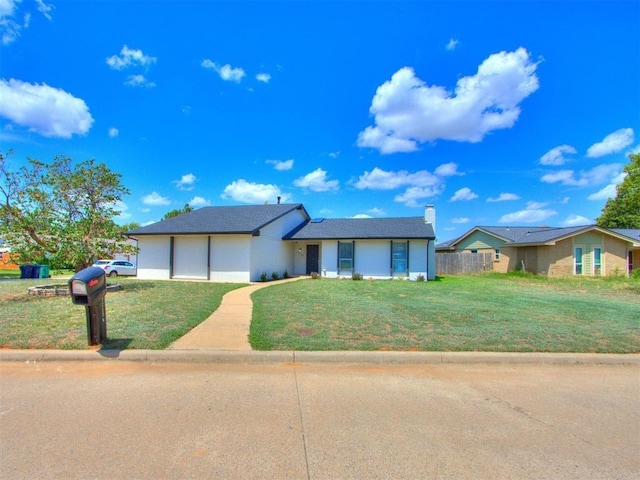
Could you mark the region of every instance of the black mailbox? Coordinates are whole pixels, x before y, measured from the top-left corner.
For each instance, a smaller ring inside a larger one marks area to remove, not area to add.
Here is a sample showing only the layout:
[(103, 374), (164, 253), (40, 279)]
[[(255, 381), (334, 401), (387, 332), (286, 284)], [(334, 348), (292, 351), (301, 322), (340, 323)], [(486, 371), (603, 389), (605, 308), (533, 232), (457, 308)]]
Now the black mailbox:
[(106, 294), (106, 289), (107, 285), (105, 271), (97, 267), (88, 267), (74, 275), (68, 282), (70, 295), (73, 303), (77, 305), (91, 306), (99, 304)]
[(104, 344), (107, 339), (105, 298), (107, 289), (106, 275), (103, 269), (96, 267), (89, 267), (77, 273), (68, 281), (69, 291), (73, 304), (85, 306), (87, 327), (88, 341), (89, 345), (95, 345)]

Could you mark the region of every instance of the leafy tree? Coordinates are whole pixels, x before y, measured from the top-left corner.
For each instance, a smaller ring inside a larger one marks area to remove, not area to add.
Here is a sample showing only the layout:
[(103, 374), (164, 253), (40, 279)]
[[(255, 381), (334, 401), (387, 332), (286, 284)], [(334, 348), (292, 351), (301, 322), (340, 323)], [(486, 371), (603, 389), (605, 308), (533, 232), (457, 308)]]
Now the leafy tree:
[(622, 183), (617, 186), (617, 192), (616, 197), (608, 200), (607, 201), (601, 215), (597, 220), (598, 226), (609, 228), (640, 228), (640, 154), (630, 154), (630, 164), (625, 166), (624, 171), (627, 174)]
[(193, 211), (193, 209), (188, 203), (182, 208), (184, 209), (176, 209), (169, 212), (165, 214), (162, 220), (164, 220), (186, 213)]
[(138, 228), (140, 228), (140, 224), (136, 222), (132, 222), (127, 224), (121, 225), (119, 226), (119, 230), (124, 234), (129, 231), (134, 230)]
[(113, 172), (104, 163), (97, 163), (92, 159), (75, 164), (70, 157), (58, 156), (49, 164), (36, 159), (28, 159), (28, 164), (15, 171), (9, 169), (6, 156), (0, 152), (0, 235), (20, 262), (41, 262), (46, 260), (54, 268), (72, 267), (77, 271), (90, 265), (97, 258), (111, 257), (117, 252), (131, 253), (135, 248), (127, 244), (121, 229), (111, 220), (118, 213), (114, 206), (128, 191), (120, 182), (121, 175)]

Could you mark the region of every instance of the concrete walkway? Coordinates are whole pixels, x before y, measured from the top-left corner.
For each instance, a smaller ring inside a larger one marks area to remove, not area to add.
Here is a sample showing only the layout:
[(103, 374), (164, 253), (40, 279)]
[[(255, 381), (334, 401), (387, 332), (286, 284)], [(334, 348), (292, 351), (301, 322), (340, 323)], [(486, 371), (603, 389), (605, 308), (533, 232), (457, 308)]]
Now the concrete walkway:
[(218, 309), (203, 322), (168, 347), (174, 350), (220, 350), (247, 351), (252, 349), (248, 340), (253, 304), (250, 295), (255, 291), (265, 287), (298, 280), (305, 277), (296, 277), (289, 279), (265, 283), (259, 283), (233, 290), (225, 295)]

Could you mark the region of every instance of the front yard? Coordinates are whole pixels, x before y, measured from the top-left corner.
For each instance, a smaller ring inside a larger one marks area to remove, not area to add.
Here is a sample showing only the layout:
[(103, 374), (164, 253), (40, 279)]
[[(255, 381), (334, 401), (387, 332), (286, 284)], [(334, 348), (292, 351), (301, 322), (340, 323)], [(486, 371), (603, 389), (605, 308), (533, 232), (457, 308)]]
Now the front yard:
[[(162, 349), (203, 321), (218, 307), (224, 294), (244, 284), (222, 284), (195, 282), (148, 281), (119, 277), (108, 281), (123, 285), (123, 290), (106, 294), (106, 306), (108, 342), (104, 347), (119, 349)], [(67, 285), (67, 281), (59, 279), (28, 279), (0, 282), (0, 348), (27, 348), (88, 349), (87, 339), (85, 307), (72, 305), (69, 296), (49, 297), (35, 297), (27, 294), (28, 288), (35, 285), (54, 284)]]
[(426, 283), (394, 281), (306, 280), (266, 288), (253, 293), (254, 311), (250, 339), (253, 348), (263, 350), (390, 350), (532, 352), (589, 352), (640, 353), (640, 281), (621, 278), (554, 278), (488, 274), (479, 276), (449, 277)]
[[(544, 277), (487, 274), (479, 276), (441, 278), (437, 281), (422, 283), (398, 281), (307, 280), (268, 286), (253, 293), (254, 309), (249, 342), (255, 350), (375, 350), (640, 353), (640, 281), (621, 278), (573, 278), (551, 279)], [(122, 349), (162, 349), (208, 317), (218, 306), (224, 293), (244, 285), (197, 282), (147, 281), (118, 277), (125, 289), (107, 294), (108, 343), (103, 347)], [(37, 280), (0, 281), (0, 348), (41, 348), (88, 349), (84, 307), (72, 305), (68, 296), (44, 298), (27, 295), (28, 286), (56, 283), (66, 285), (66, 280), (41, 279)]]

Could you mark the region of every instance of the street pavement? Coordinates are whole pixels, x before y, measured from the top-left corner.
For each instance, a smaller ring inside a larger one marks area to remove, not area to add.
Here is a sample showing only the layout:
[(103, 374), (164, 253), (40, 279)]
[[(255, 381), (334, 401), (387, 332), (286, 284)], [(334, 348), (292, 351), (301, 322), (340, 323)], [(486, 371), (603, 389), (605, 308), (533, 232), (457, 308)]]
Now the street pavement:
[(107, 359), (100, 361), (0, 361), (0, 478), (5, 479), (159, 479), (259, 479), (453, 479), (640, 479), (640, 367), (636, 364), (446, 363), (396, 364), (284, 361), (267, 357), (263, 363), (157, 362)]

